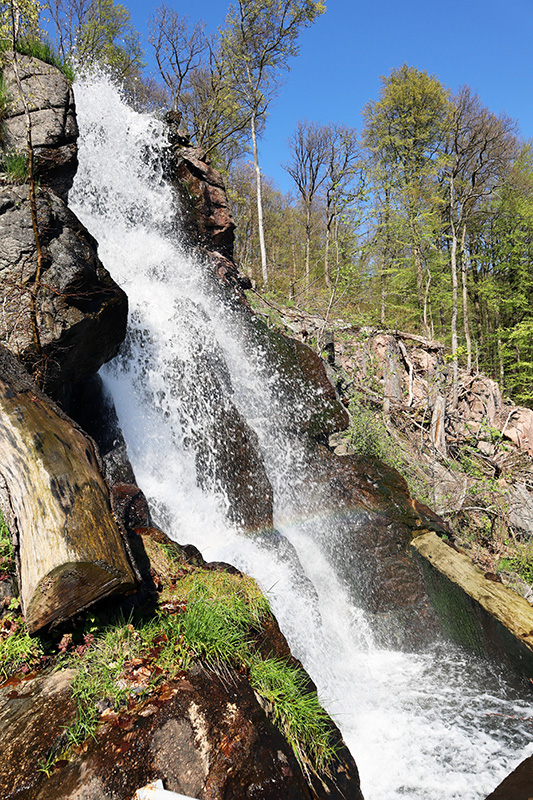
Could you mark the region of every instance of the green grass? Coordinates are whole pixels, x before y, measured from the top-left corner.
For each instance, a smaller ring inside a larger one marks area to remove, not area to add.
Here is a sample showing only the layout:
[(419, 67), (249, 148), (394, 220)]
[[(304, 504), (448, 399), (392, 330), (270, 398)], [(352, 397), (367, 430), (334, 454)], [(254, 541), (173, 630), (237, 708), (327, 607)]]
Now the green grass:
[(40, 639), (30, 636), (27, 632), (22, 617), (9, 614), (0, 620), (0, 678), (4, 680), (21, 671), (29, 671), (35, 667), (44, 653)]
[[(324, 771), (335, 754), (331, 739), (329, 718), (318, 702), (316, 693), (308, 690), (306, 673), (282, 660), (259, 657), (256, 644), (265, 616), (270, 613), (267, 600), (250, 577), (227, 573), (196, 569), (175, 581), (175, 586), (162, 592), (160, 608), (155, 617), (135, 624), (120, 619), (106, 625), (94, 638), (79, 654), (76, 649), (63, 659), (63, 665), (77, 669), (72, 686), (77, 703), (77, 715), (67, 734), (72, 745), (76, 745), (95, 734), (99, 722), (101, 702), (118, 712), (125, 707), (132, 694), (139, 700), (199, 659), (217, 673), (231, 667), (247, 671), (253, 688), (272, 705), (272, 720), (286, 736), (304, 770), (318, 772)], [(136, 668), (144, 669), (144, 679), (139, 683), (135, 683)]]
[(24, 184), (28, 179), (28, 158), (27, 153), (11, 152), (5, 152), (0, 155), (0, 172), (8, 183), (13, 184)]
[[(74, 70), (71, 65), (57, 54), (49, 42), (35, 38), (24, 38), (17, 41), (16, 49), (18, 53), (39, 59), (58, 68), (72, 84), (75, 78)], [(3, 42), (0, 47), (4, 52), (11, 49), (11, 43), (7, 42)]]
[(286, 737), (304, 771), (327, 772), (329, 763), (335, 758), (336, 752), (332, 737), (329, 717), (320, 704), (316, 693), (308, 690), (307, 683), (307, 676), (299, 669), (280, 659), (253, 657), (250, 663), (250, 682), (253, 688), (272, 705), (274, 721)]

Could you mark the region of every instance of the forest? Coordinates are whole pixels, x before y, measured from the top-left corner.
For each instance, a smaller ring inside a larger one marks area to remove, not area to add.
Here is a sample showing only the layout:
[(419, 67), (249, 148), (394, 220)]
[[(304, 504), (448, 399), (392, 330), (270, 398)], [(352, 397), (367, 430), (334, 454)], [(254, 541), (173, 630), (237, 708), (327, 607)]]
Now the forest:
[[(236, 225), (236, 260), (253, 281), (256, 291), (271, 300), (358, 325), (404, 330), (446, 343), (455, 377), (459, 367), (481, 370), (498, 380), (515, 402), (532, 406), (533, 338), (531, 247), (533, 227), (533, 159), (531, 143), (520, 139), (515, 121), (486, 107), (473, 89), (465, 85), (455, 93), (423, 69), (404, 63), (381, 78), (380, 95), (366, 104), (361, 131), (336, 120), (325, 124), (303, 118), (289, 135), (290, 157), (284, 168), (292, 180), (292, 191), (283, 194), (261, 169), (258, 142), (268, 123), (269, 111), (298, 52), (300, 33), (326, 11), (324, 4), (310, 0), (240, 0), (229, 7), (224, 27), (210, 35), (205, 22), (188, 19), (170, 6), (160, 5), (147, 23), (150, 53), (144, 54), (127, 8), (110, 0), (52, 0), (46, 11), (36, 0), (1, 3), (4, 47), (9, 46), (9, 18), (15, 8), (21, 28), (18, 46), (35, 47), (47, 38), (56, 58), (78, 74), (101, 66), (113, 75), (134, 107), (160, 113), (170, 108), (180, 114), (182, 127), (225, 176)], [(157, 66), (157, 76), (146, 78), (146, 54)]]

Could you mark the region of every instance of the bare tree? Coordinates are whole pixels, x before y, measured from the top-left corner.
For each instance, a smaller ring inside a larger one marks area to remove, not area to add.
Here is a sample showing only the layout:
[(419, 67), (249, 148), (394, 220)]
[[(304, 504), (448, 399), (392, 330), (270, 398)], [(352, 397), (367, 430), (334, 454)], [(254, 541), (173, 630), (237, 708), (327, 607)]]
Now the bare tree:
[(324, 262), (324, 274), (326, 285), (331, 288), (329, 257), (332, 234), (336, 247), (336, 257), (337, 269), (339, 260), (338, 243), (338, 229), (339, 215), (348, 202), (353, 198), (351, 187), (356, 176), (360, 153), (356, 129), (343, 125), (334, 124), (329, 127), (329, 132), (327, 173), (325, 182), (326, 190), (326, 236)]
[(157, 7), (155, 14), (148, 22), (148, 40), (154, 51), (154, 55), (161, 77), (168, 89), (174, 110), (181, 110), (182, 102), (182, 93), (186, 91), (188, 78), (192, 72), (204, 66), (212, 45), (205, 34), (205, 22), (199, 21), (190, 29), (187, 16), (181, 16), (174, 10), (165, 5)]
[(500, 181), (504, 171), (516, 154), (515, 122), (505, 115), (497, 116), (483, 106), (478, 96), (468, 87), (463, 87), (455, 99), (453, 105), (454, 110), (447, 150), (446, 166), (444, 171), (448, 195), (448, 219), (450, 231), (450, 263), (452, 283), (452, 309), (451, 324), (454, 388), (454, 406), (457, 402), (458, 340), (457, 330), (459, 282), (458, 264), (461, 276), (463, 323), (467, 353), (467, 370), (472, 368), (472, 351), (468, 312), (467, 271), (465, 245), (468, 222), (479, 205), (492, 194)]
[(330, 165), (332, 130), (330, 126), (304, 121), (299, 121), (295, 132), (289, 141), (292, 157), (291, 162), (283, 167), (294, 180), (297, 189), (301, 196), (306, 216), (306, 241), (305, 264), (306, 290), (310, 286), (310, 249), (313, 205), (316, 194), (328, 176), (328, 169)]

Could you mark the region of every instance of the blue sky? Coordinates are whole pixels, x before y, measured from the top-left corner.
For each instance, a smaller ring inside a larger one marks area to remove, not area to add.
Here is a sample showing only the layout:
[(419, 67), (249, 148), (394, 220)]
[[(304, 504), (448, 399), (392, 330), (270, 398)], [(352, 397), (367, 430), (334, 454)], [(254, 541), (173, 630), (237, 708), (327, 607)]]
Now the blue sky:
[[(453, 91), (466, 83), (478, 93), (483, 103), (496, 113), (505, 112), (517, 120), (523, 138), (533, 138), (533, 0), (450, 0), (443, 2), (427, 0), (326, 0), (327, 12), (302, 34), (300, 56), (292, 62), (292, 69), (272, 106), (266, 130), (260, 145), (262, 171), (273, 178), (283, 191), (291, 188), (291, 180), (280, 165), (288, 160), (287, 140), (300, 118), (321, 122), (342, 122), (361, 129), (361, 112), (367, 101), (378, 98), (381, 77), (405, 62), (436, 76)], [(193, 3), (166, 0), (166, 4), (193, 20), (204, 19), (212, 30), (223, 23), (228, 4), (223, 0), (197, 0)], [(121, 0), (129, 8), (134, 26), (144, 37), (148, 17), (160, 3), (143, 0)], [(145, 43), (146, 56), (149, 60), (149, 46)]]

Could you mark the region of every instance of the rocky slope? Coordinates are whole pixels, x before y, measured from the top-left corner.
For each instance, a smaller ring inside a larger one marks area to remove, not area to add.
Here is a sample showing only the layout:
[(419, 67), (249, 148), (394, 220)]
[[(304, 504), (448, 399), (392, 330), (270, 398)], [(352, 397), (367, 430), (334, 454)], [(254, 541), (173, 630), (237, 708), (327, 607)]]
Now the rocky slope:
[[(44, 388), (96, 438), (86, 438), (85, 459), (97, 471), (103, 508), (91, 516), (96, 551), (87, 546), (91, 531), (80, 520), (87, 512), (87, 482), (71, 457), (85, 434), (6, 358), (1, 378), (6, 381), (2, 413), (4, 506), (12, 537), (2, 524), (2, 615), (0, 619), (0, 668), (5, 682), (0, 686), (0, 785), (5, 798), (129, 798), (143, 784), (160, 777), (167, 788), (203, 798), (361, 798), (357, 769), (334, 724), (320, 708), (312, 682), (292, 656), (262, 596), (252, 582), (227, 565), (206, 565), (196, 548), (178, 546), (151, 525), (148, 509), (135, 480), (113, 410), (104, 399), (95, 370), (116, 353), (125, 334), (127, 299), (98, 260), (96, 243), (65, 204), (76, 166), (76, 119), (71, 88), (58, 70), (28, 57), (7, 57), (2, 67), (10, 97), (3, 128), (2, 154), (24, 153), (29, 127), (35, 160), (36, 200), (31, 202), (31, 185), (12, 185), (8, 170), (0, 179), (0, 288), (4, 312), (0, 340)], [(272, 527), (272, 493), (253, 435), (225, 395), (224, 379), (199, 360), (198, 376), (221, 401), (214, 458), (201, 459), (213, 438), (203, 431), (198, 441), (198, 481), (217, 480), (232, 499), (232, 518), (247, 530)], [(168, 161), (181, 182), (190, 181), (186, 197), (191, 203), (190, 241), (202, 246), (223, 284), (243, 300), (237, 270), (231, 259), (232, 221), (221, 218), (227, 213), (221, 178), (183, 141)], [(133, 573), (111, 587), (130, 594), (84, 611), (86, 605), (109, 592), (91, 593), (95, 570), (81, 573), (71, 552), (77, 548), (96, 571), (106, 568), (98, 539), (106, 520), (125, 540), (118, 545), (133, 562)], [(22, 582), (22, 610), (29, 614), (33, 601), (23, 563), (40, 569), (47, 594), (46, 613), (34, 618), (40, 635), (30, 638), (19, 610), (17, 583)], [(44, 529), (54, 502), (67, 520), (51, 537)], [(289, 716), (300, 702), (309, 706), (313, 729), (303, 728)], [(44, 430), (31, 433), (27, 423), (31, 415)], [(48, 572), (45, 562), (49, 554), (60, 559)], [(24, 430), (24, 454), (15, 439)], [(27, 100), (20, 102), (19, 83)]]

